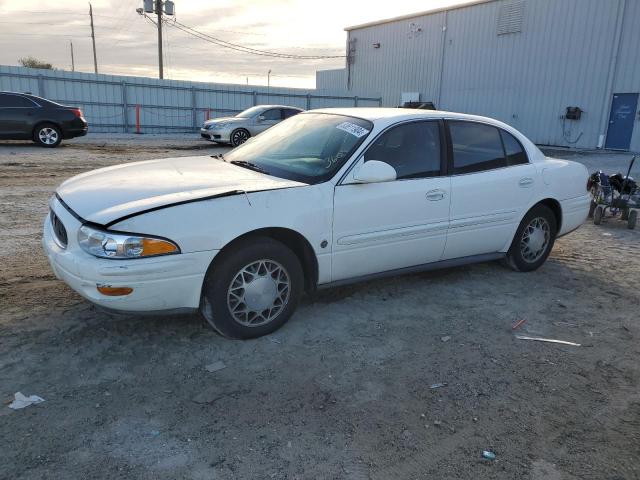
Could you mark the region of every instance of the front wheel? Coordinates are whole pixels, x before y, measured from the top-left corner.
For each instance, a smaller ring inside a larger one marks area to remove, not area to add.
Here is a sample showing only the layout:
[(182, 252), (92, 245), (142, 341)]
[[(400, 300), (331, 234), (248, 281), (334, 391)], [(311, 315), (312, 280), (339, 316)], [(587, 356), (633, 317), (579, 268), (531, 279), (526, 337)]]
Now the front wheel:
[(223, 255), (207, 273), (203, 287), (200, 312), (212, 327), (225, 337), (240, 339), (249, 339), (269, 334), (281, 327), (293, 315), (302, 294), (304, 283), (303, 270), (297, 256), (286, 245), (267, 237), (260, 237), (242, 241)]
[(236, 147), (246, 142), (250, 137), (250, 135), (248, 131), (244, 129), (237, 129), (232, 132), (230, 138), (231, 146)]
[(532, 271), (540, 267), (546, 260), (552, 250), (557, 232), (557, 222), (554, 214), (549, 208), (544, 205), (537, 205), (530, 210), (525, 216), (517, 229), (515, 237), (507, 254), (507, 262), (514, 270), (523, 272)]

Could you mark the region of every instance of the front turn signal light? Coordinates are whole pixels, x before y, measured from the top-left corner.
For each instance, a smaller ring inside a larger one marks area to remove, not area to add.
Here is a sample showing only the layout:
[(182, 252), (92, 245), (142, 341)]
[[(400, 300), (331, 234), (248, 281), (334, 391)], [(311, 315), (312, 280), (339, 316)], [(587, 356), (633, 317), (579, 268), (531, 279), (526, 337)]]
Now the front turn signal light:
[(114, 287), (106, 285), (97, 285), (97, 290), (102, 294), (108, 296), (125, 296), (131, 294), (133, 291), (133, 289), (129, 287)]

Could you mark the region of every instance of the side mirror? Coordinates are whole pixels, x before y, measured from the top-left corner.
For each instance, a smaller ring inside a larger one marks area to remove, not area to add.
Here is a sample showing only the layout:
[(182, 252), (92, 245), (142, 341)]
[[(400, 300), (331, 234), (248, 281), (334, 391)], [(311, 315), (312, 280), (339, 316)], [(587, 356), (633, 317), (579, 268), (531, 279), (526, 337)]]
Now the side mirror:
[(263, 115), (259, 115), (257, 118), (258, 122), (262, 122), (265, 121), (265, 116)]
[(397, 177), (397, 174), (394, 168), (387, 163), (375, 160), (370, 160), (365, 162), (357, 168), (353, 175), (353, 179), (358, 183), (377, 183), (395, 181)]

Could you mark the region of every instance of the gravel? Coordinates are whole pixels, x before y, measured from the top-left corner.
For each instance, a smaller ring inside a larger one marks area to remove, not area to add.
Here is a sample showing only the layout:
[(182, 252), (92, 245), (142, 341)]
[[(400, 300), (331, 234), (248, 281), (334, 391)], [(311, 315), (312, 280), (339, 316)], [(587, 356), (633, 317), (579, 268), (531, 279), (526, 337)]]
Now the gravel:
[[(0, 405), (0, 478), (167, 479), (301, 479), (312, 478), (363, 479), (416, 478), (640, 479), (640, 326), (638, 321), (640, 281), (639, 231), (629, 231), (616, 219), (597, 227), (589, 223), (558, 241), (548, 262), (535, 273), (519, 274), (492, 263), (387, 279), (323, 291), (305, 299), (290, 322), (273, 335), (245, 342), (225, 340), (214, 333), (198, 316), (110, 316), (95, 308), (53, 277), (40, 246), (42, 223), (52, 191), (65, 178), (93, 168), (137, 160), (225, 151), (193, 136), (91, 135), (50, 151), (19, 142), (0, 144), (0, 398), (11, 401), (15, 392), (41, 396), (46, 402), (16, 411)], [(555, 155), (614, 170), (625, 166), (630, 156), (554, 151)], [(581, 347), (516, 340), (514, 334), (578, 342)], [(496, 454), (496, 460), (483, 459), (484, 450)], [(520, 319), (527, 319), (515, 332), (510, 327)]]

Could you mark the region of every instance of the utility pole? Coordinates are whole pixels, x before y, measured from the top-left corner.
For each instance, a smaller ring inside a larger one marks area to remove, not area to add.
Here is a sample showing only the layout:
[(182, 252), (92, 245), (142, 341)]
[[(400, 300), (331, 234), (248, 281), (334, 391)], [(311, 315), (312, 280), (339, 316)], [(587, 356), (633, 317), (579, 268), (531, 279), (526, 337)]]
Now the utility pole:
[(75, 71), (74, 58), (73, 43), (71, 39), (70, 41), (70, 46), (71, 60), (71, 64), (72, 72), (74, 72)]
[(159, 79), (163, 79), (163, 57), (162, 44), (162, 22), (163, 4), (162, 0), (156, 0), (156, 4), (155, 8), (157, 16), (158, 43), (158, 57), (159, 75)]
[(272, 70), (270, 69), (269, 68), (267, 77), (268, 79), (268, 88), (270, 88), (270, 78)]
[(91, 33), (93, 49), (94, 67), (95, 74), (98, 74), (97, 58), (96, 53), (95, 36), (93, 18), (92, 6), (90, 2), (89, 4), (90, 8), (89, 13), (90, 17), (90, 21)]

